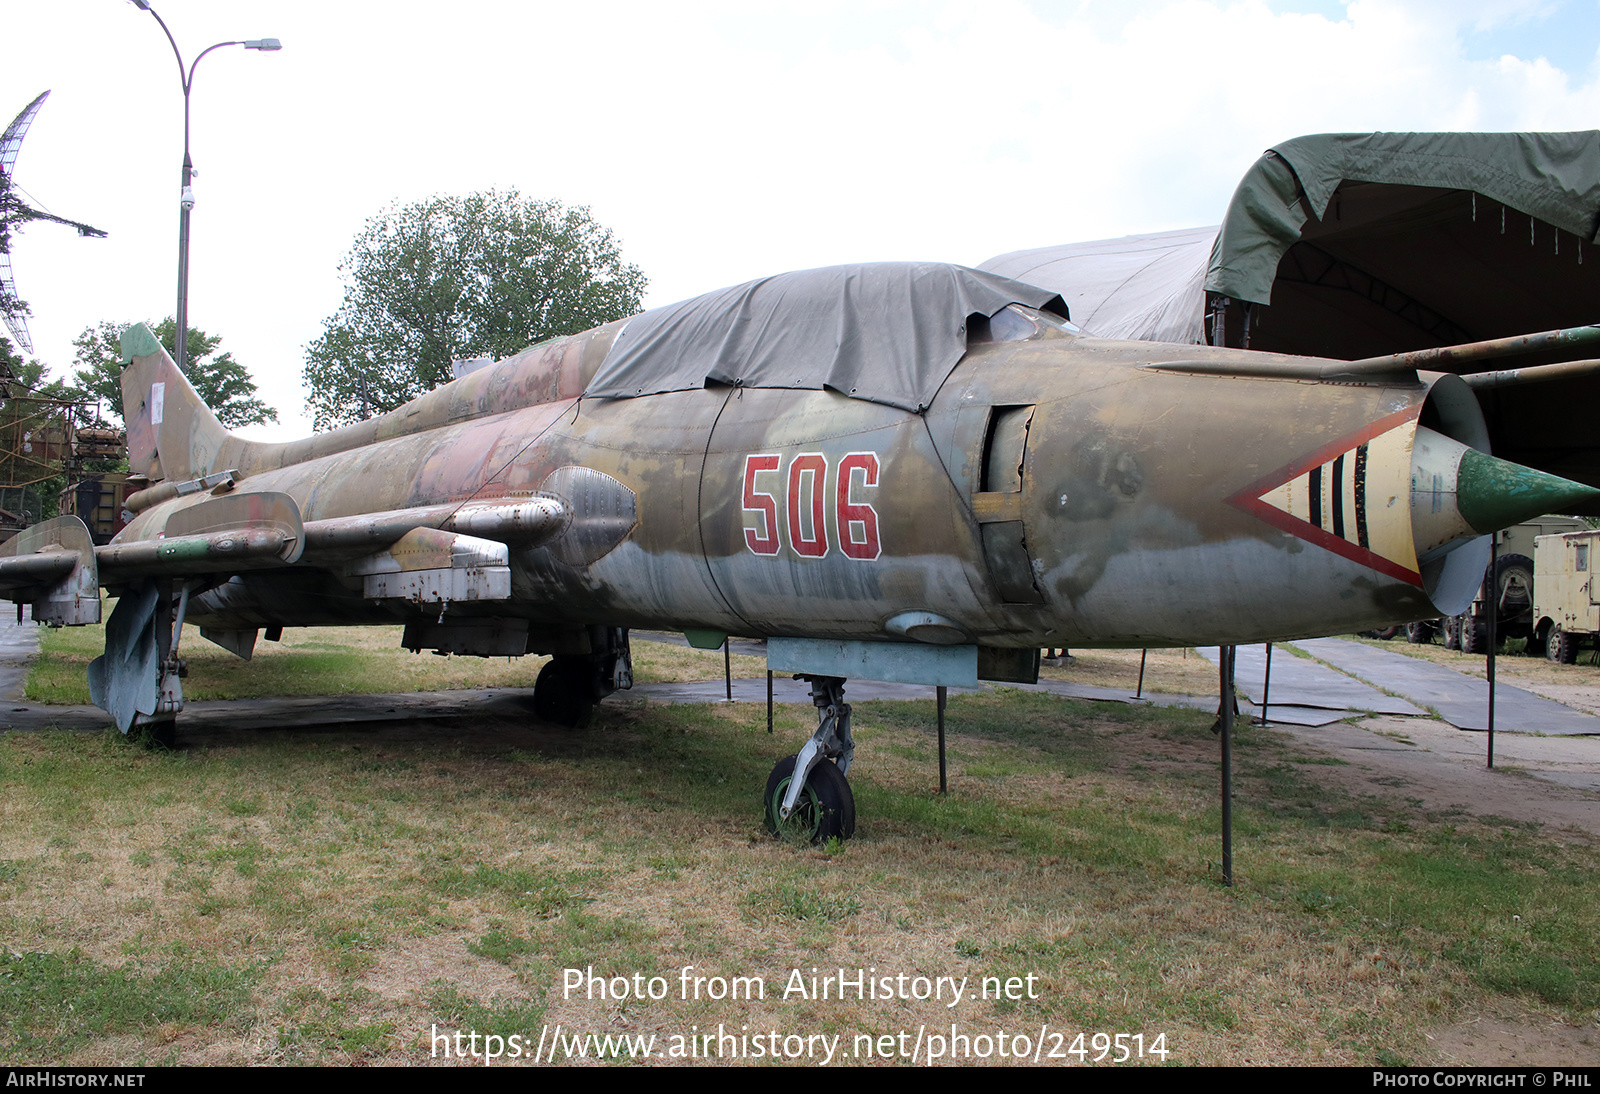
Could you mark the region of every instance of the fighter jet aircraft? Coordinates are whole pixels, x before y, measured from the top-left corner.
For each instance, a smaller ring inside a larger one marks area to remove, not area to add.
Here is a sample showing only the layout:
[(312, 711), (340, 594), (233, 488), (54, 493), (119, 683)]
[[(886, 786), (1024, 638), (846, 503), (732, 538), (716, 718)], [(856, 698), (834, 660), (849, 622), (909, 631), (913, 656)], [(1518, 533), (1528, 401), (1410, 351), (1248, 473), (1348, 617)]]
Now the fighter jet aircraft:
[(1036, 678), (1040, 646), (1127, 647), (1256, 642), (1358, 630), (1463, 611), (1483, 574), (1490, 532), (1532, 515), (1600, 499), (1600, 490), (1495, 459), (1469, 378), (1419, 370), (1406, 356), (1351, 363), (1194, 346), (1095, 340), (1077, 332), (1059, 295), (994, 275), (938, 264), (883, 264), (815, 270), (763, 279), (536, 346), (360, 424), (284, 445), (250, 442), (225, 432), (145, 327), (126, 332), (122, 383), (132, 468), (152, 484), (127, 500), (133, 519), (111, 545), (95, 548), (77, 517), (62, 517), (20, 534), (0, 555), (0, 596), (33, 604), (36, 619), (73, 626), (99, 621), (101, 586), (118, 596), (90, 690), (124, 732), (145, 722), (169, 728), (182, 705), (179, 643), (184, 623), (242, 657), (286, 627), (402, 622), (404, 647), (483, 656), (550, 654), (536, 681), (535, 712), (555, 723), (580, 724), (600, 697), (630, 685), (629, 628), (677, 629), (709, 649), (733, 635), (767, 639), (771, 669), (809, 678), (820, 721), (812, 740), (773, 770), (765, 795), (769, 823), (819, 838), (850, 835), (855, 813), (846, 776), (853, 752), (843, 686), (848, 677), (942, 685)]

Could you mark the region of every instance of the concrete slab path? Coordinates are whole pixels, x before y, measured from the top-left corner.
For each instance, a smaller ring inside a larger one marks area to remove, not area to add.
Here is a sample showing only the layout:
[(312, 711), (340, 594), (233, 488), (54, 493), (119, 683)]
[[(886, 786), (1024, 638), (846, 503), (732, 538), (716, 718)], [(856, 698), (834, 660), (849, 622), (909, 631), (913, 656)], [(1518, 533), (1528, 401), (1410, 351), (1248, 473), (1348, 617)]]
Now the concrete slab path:
[[(1428, 661), (1334, 637), (1297, 641), (1294, 645), (1338, 669), (1430, 709), (1461, 730), (1487, 731), (1488, 682)], [(1600, 719), (1500, 681), (1496, 685), (1496, 732), (1537, 733), (1547, 735), (1600, 735)]]

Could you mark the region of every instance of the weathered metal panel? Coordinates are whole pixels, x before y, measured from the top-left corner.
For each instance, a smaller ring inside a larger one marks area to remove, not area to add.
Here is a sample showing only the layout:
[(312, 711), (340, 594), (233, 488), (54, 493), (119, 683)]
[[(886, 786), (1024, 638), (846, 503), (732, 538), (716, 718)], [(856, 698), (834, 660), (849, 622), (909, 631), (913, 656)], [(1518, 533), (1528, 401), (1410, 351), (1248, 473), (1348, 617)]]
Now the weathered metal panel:
[(768, 667), (774, 672), (815, 675), (935, 686), (974, 687), (978, 686), (978, 646), (936, 646), (919, 644), (774, 637), (768, 639)]

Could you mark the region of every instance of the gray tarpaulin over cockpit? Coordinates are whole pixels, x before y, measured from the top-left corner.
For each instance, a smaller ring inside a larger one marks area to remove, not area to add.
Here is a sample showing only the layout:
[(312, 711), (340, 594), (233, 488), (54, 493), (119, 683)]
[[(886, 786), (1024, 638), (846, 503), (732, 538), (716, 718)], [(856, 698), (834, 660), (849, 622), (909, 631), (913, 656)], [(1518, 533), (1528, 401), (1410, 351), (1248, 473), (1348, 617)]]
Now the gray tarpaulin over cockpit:
[(626, 398), (719, 385), (836, 391), (852, 397), (921, 413), (965, 352), (968, 317), (991, 316), (1014, 302), (1068, 316), (1067, 307), (1058, 294), (991, 273), (941, 263), (875, 263), (801, 271), (765, 278), (645, 312), (628, 322), (584, 394), (595, 397)]

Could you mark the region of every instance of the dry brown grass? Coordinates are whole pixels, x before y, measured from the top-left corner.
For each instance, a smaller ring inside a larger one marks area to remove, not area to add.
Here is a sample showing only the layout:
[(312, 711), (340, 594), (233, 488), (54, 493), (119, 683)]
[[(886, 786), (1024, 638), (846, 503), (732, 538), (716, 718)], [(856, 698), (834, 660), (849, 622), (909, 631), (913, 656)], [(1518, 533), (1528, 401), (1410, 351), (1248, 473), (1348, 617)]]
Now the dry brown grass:
[[(1139, 682), (1141, 650), (1072, 650), (1070, 660), (1058, 665), (1047, 663), (1041, 669), (1042, 678), (1122, 690), (1134, 695)], [(1216, 694), (1219, 686), (1217, 667), (1191, 650), (1177, 649), (1152, 649), (1147, 652), (1143, 688), (1146, 692), (1201, 695)]]
[[(1216, 747), (1206, 714), (1063, 703), (1047, 695), (1000, 691), (951, 702), (951, 793), (938, 796), (931, 702), (856, 704), (858, 837), (841, 848), (790, 847), (767, 838), (757, 804), (770, 764), (811, 731), (809, 707), (780, 707), (776, 737), (764, 737), (762, 710), (738, 703), (666, 708), (617, 697), (587, 734), (513, 720), (436, 722), (314, 732), (220, 733), (171, 753), (130, 748), (114, 736), (6, 735), (0, 748), (0, 1055), (25, 1063), (432, 1063), (430, 1031), (644, 1033), (666, 1039), (718, 1027), (854, 1038), (960, 1027), (969, 1034), (1081, 1033), (1165, 1034), (1173, 1063), (1438, 1063), (1429, 1031), (1496, 1011), (1593, 1024), (1599, 929), (1592, 846), (1560, 846), (1523, 827), (1424, 815), (1413, 802), (1353, 797), (1307, 749), (1271, 731), (1242, 730), (1238, 744), (1235, 889), (1218, 885)], [(782, 999), (791, 969), (1036, 979), (1038, 998), (962, 1003)], [(500, 671), (503, 663), (406, 655), (378, 628), (292, 633), (265, 657), (358, 655), (377, 681), (405, 672)], [(603, 975), (667, 976), (674, 997), (648, 1002), (563, 997), (562, 969), (592, 965)], [(721, 653), (636, 642), (642, 681), (718, 677)], [(679, 969), (763, 978), (768, 998), (737, 1003), (677, 999)], [(1189, 652), (1151, 651), (1146, 690), (1213, 691), (1216, 668)], [(1139, 652), (1084, 651), (1051, 676), (1133, 690)], [(759, 675), (760, 659), (735, 658), (735, 673)]]
[[(952, 702), (951, 794), (936, 795), (929, 703), (857, 706), (859, 836), (839, 851), (776, 844), (761, 831), (755, 799), (772, 758), (804, 737), (809, 710), (781, 708), (777, 739), (764, 739), (759, 709), (737, 704), (671, 708), (609, 703), (589, 735), (518, 723), (338, 732), (219, 735), (172, 753), (135, 751), (109, 738), (9, 735), (0, 744), (0, 933), (11, 953), (78, 951), (88, 977), (226, 974), (247, 989), (220, 1017), (86, 1026), (85, 1007), (5, 1048), (16, 1062), (429, 1063), (432, 1026), (537, 1035), (539, 1028), (678, 1035), (719, 1026), (845, 1036), (961, 1028), (983, 1033), (1165, 1033), (1175, 1063), (1372, 1063), (1391, 1058), (1430, 1062), (1427, 1029), (1500, 1000), (1444, 954), (1454, 920), (1413, 905), (1406, 858), (1438, 849), (1432, 824), (1401, 803), (1366, 804), (1317, 789), (1318, 767), (1274, 733), (1258, 731), (1240, 737), (1239, 886), (1216, 884), (1215, 747), (1200, 713), (1111, 710), (1009, 691)], [(781, 999), (792, 968), (978, 977), (1037, 976), (1038, 999), (965, 1003)], [(751, 1003), (563, 998), (562, 969), (592, 965), (605, 975), (663, 974), (676, 992), (678, 969), (764, 978), (769, 998)], [(1554, 900), (1553, 879), (1588, 865), (1583, 848), (1523, 861), (1530, 884), (1524, 918)], [(1514, 928), (1499, 895), (1484, 895), (1476, 929), (1506, 945)], [(1455, 819), (1448, 846), (1522, 837)]]

